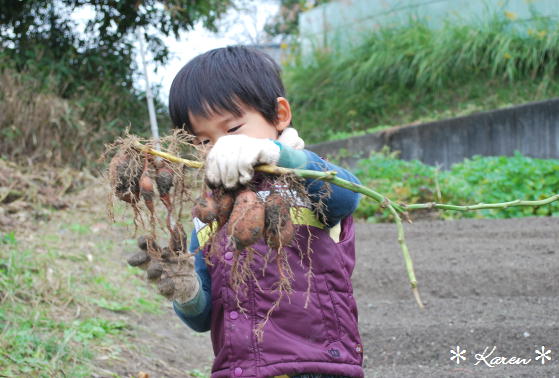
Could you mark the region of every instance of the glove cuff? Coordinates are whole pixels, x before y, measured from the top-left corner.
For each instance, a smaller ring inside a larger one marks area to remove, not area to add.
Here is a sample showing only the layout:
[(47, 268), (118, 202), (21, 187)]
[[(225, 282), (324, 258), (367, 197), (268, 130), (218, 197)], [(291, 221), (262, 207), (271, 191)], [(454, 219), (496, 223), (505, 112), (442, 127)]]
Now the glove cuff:
[(206, 295), (202, 287), (202, 284), (199, 276), (196, 273), (196, 277), (198, 281), (198, 289), (194, 297), (184, 303), (181, 303), (176, 300), (173, 301), (174, 305), (182, 311), (185, 315), (189, 316), (194, 316), (198, 315), (203, 312), (206, 302)]
[(280, 150), (280, 155), (277, 164), (278, 166), (286, 168), (302, 168), (306, 167), (308, 160), (307, 155), (304, 150), (300, 150), (294, 149), (279, 141), (273, 140), (274, 143), (279, 146)]

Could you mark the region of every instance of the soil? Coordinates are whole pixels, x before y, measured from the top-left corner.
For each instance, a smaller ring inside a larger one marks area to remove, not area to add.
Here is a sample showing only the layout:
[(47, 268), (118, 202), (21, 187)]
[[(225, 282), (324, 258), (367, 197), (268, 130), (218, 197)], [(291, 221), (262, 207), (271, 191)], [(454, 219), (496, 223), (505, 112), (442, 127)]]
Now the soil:
[[(360, 224), (357, 229), (357, 267), (353, 279), (359, 309), (361, 334), (365, 351), (366, 377), (446, 377), (450, 376), (547, 377), (559, 376), (559, 316), (559, 281), (556, 276), (559, 266), (559, 218), (522, 218), (505, 220), (471, 220), (419, 222), (406, 226), (406, 237), (415, 265), (417, 278), (426, 309), (420, 310), (412, 298), (396, 238), (395, 227), (389, 224), (370, 225)], [(529, 364), (488, 367), (482, 359), (476, 360), (475, 354), (488, 355), (495, 345), (495, 351), (486, 361), (498, 356), (532, 359)], [(466, 349), (465, 358), (460, 364), (450, 360), (450, 349), (457, 346)], [(535, 359), (535, 351), (543, 346), (551, 350), (551, 360), (543, 364)]]
[[(393, 224), (357, 224), (357, 266), (353, 276), (354, 287), (359, 309), (360, 329), (364, 347), (366, 377), (559, 377), (559, 281), (557, 277), (559, 270), (559, 218), (523, 218), (506, 220), (421, 221), (406, 226), (406, 237), (414, 262), (421, 295), (425, 303), (425, 309), (419, 309), (411, 293), (396, 237), (396, 230)], [(169, 308), (164, 315), (152, 315), (134, 319), (142, 337), (137, 340), (137, 350), (122, 352), (118, 359), (103, 365), (116, 373), (128, 376), (144, 371), (156, 377), (167, 376), (173, 377), (188, 376), (195, 368), (208, 375), (213, 355), (208, 333), (198, 334), (185, 327)], [(488, 364), (495, 356), (530, 360), (526, 365), (497, 365), (490, 367), (481, 359), (476, 361), (475, 354), (485, 354)], [(450, 359), (450, 350), (458, 346), (466, 351), (460, 365)], [(549, 361), (536, 360), (535, 350), (543, 346), (551, 351)]]

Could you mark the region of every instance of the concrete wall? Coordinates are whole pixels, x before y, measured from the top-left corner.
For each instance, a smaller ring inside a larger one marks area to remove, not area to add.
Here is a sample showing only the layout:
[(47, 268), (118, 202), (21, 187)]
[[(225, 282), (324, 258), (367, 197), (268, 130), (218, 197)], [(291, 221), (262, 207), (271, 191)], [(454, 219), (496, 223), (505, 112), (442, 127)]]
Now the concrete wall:
[(559, 159), (559, 98), (538, 102), (482, 113), (419, 125), (395, 127), (372, 134), (308, 146), (307, 148), (323, 156), (337, 157), (342, 163), (351, 167), (358, 159), (368, 157), (371, 151), (377, 151), (386, 145), (392, 150), (401, 151), (401, 158), (407, 160), (416, 159), (431, 165), (439, 165), (446, 170), (453, 164), (475, 155), (490, 156), (512, 156), (516, 150), (529, 157)]
[(300, 40), (303, 55), (307, 56), (316, 48), (344, 49), (357, 45), (373, 31), (383, 27), (407, 24), (410, 18), (415, 17), (425, 20), (433, 27), (439, 27), (444, 20), (465, 21), (469, 23), (475, 23), (484, 19), (493, 12), (497, 14), (506, 15), (514, 20), (517, 27), (529, 27), (534, 10), (538, 16), (549, 17), (557, 19), (559, 14), (559, 0), (553, 0), (337, 0), (317, 7), (300, 14), (299, 18)]

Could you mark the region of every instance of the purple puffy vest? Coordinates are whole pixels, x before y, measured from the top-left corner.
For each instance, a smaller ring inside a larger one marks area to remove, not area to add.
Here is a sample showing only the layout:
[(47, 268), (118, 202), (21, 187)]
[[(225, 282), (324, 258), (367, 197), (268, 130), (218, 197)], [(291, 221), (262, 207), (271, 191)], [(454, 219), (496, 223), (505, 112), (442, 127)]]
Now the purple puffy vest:
[[(306, 310), (308, 259), (301, 259), (297, 249), (289, 246), (289, 262), (293, 271), (293, 293), (282, 298), (279, 306), (271, 314), (264, 328), (262, 341), (258, 341), (254, 332), (255, 326), (264, 319), (267, 312), (277, 298), (279, 293), (272, 286), (279, 280), (275, 259), (269, 259), (266, 269), (262, 272), (264, 264), (263, 254), (272, 253), (262, 239), (252, 247), (258, 251), (254, 258), (253, 267), (260, 289), (254, 281), (249, 281), (247, 291), (237, 296), (229, 285), (233, 252), (226, 244), (225, 226), (217, 233), (215, 242), (219, 244), (220, 257), (212, 257), (208, 267), (212, 285), (211, 336), (215, 358), (212, 369), (212, 378), (225, 377), (268, 377), (287, 374), (292, 375), (299, 373), (319, 373), (363, 377), (362, 361), (363, 351), (358, 329), (358, 315), (350, 278), (355, 265), (355, 238), (353, 220), (351, 216), (342, 220), (340, 242), (335, 244), (326, 230), (306, 225), (296, 225), (295, 245), (307, 246), (310, 237), (312, 256), (312, 273), (310, 299)], [(241, 313), (236, 299), (246, 311)], [(202, 251), (207, 254), (208, 245)]]

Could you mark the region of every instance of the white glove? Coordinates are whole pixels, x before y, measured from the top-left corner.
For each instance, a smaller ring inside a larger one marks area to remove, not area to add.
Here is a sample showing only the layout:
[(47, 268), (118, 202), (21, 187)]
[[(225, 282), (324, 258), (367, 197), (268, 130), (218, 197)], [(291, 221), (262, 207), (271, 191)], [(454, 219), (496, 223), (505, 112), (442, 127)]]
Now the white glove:
[(302, 138), (300, 138), (296, 129), (291, 127), (287, 127), (289, 128), (284, 129), (281, 135), (279, 136), (278, 141), (294, 149), (304, 149), (305, 144)]
[(275, 164), (279, 161), (280, 153), (280, 147), (271, 140), (255, 138), (244, 135), (227, 135), (219, 138), (209, 153), (206, 162), (206, 177), (209, 183), (217, 186), (222, 185), (226, 188), (235, 188), (238, 184), (245, 185), (252, 179), (254, 172), (254, 165), (263, 164)]

